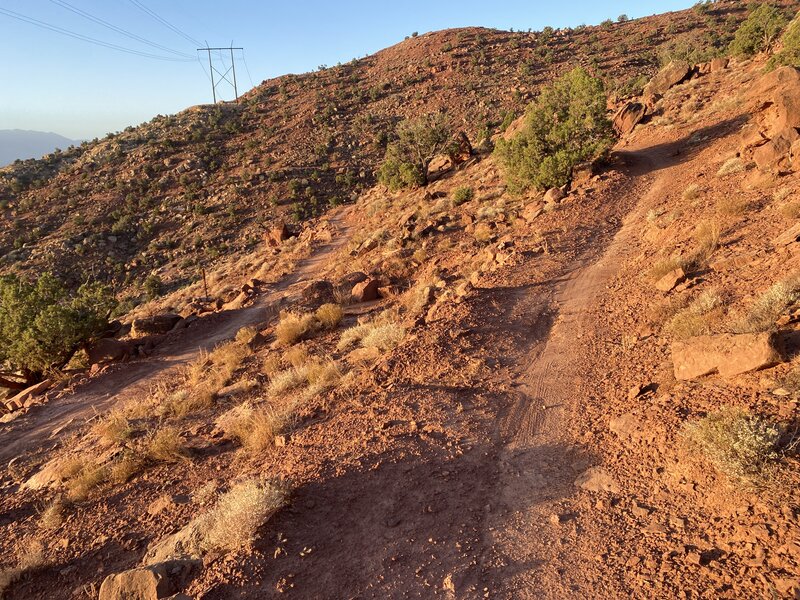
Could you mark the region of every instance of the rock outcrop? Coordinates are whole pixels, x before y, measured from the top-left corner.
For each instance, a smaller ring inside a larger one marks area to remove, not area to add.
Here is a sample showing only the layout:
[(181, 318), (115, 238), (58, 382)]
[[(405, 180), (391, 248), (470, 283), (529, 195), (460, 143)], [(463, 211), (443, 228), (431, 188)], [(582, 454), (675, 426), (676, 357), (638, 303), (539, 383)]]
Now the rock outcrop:
[(782, 348), (777, 336), (768, 332), (761, 333), (708, 335), (691, 338), (687, 340), (673, 342), (671, 349), (675, 379), (688, 380), (718, 372), (723, 377), (729, 377), (774, 366), (782, 361)]
[(617, 111), (613, 119), (613, 125), (616, 132), (620, 135), (626, 135), (632, 132), (637, 124), (643, 120), (646, 114), (646, 108), (644, 104), (637, 102), (628, 102)]
[(672, 61), (658, 72), (645, 87), (643, 91), (643, 97), (646, 105), (651, 106), (671, 88), (676, 85), (682, 82), (690, 75), (691, 71), (690, 65), (686, 62), (682, 61)]

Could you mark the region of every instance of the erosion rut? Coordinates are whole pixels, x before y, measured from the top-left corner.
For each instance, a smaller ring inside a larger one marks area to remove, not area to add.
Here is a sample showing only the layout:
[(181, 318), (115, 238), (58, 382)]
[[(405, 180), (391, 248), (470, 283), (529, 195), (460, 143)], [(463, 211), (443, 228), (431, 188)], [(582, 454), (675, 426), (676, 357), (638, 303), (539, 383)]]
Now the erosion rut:
[[(488, 541), (493, 551), (487, 582), (499, 597), (515, 598), (568, 597), (575, 594), (595, 594), (601, 597), (613, 597), (618, 591), (607, 589), (600, 592), (590, 583), (603, 577), (591, 573), (596, 567), (575, 554), (574, 538), (581, 534), (568, 513), (563, 515), (563, 501), (577, 493), (573, 482), (580, 472), (598, 463), (598, 459), (585, 454), (578, 439), (574, 439), (569, 426), (570, 414), (580, 409), (581, 392), (592, 384), (582, 375), (576, 355), (592, 336), (595, 300), (625, 259), (629, 241), (636, 231), (631, 224), (640, 219), (649, 199), (659, 194), (666, 176), (652, 173), (666, 161), (663, 154), (641, 151), (630, 154), (633, 179), (624, 193), (635, 194), (634, 208), (627, 215), (619, 214), (622, 225), (604, 248), (590, 245), (572, 265), (566, 265), (562, 276), (556, 280), (546, 294), (522, 299), (521, 319), (542, 322), (528, 359), (530, 365), (515, 384), (515, 400), (499, 427), (505, 445), (500, 455), (500, 480), (495, 501), (498, 507), (487, 518)], [(538, 318), (545, 310), (551, 315), (547, 320)]]

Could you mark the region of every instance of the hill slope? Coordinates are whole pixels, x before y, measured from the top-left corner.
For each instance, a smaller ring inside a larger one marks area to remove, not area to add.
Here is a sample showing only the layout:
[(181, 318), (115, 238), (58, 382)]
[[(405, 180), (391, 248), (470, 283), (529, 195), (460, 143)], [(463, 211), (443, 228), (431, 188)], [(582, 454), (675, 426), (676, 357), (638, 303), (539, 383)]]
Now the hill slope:
[[(204, 287), (199, 281), (140, 307), (140, 314), (186, 305), (184, 317), (161, 315), (169, 324), (153, 334), (161, 320), (140, 320), (103, 341), (122, 354), (57, 376), (50, 389), (0, 405), (0, 583), (9, 598), (116, 597), (140, 584), (161, 597), (181, 592), (196, 599), (269, 598), (795, 598), (800, 594), (800, 159), (800, 70), (788, 67), (765, 74), (766, 55), (689, 69), (649, 104), (648, 117), (620, 139), (607, 160), (560, 192), (510, 194), (494, 156), (478, 152), (425, 187), (393, 193), (365, 181), (351, 204), (304, 221), (300, 236), (223, 257), (207, 283), (212, 291), (228, 284), (237, 295), (219, 311), (189, 305)], [(74, 155), (34, 165), (44, 169), (84, 158)]]
[(611, 89), (632, 90), (657, 68), (660, 58), (712, 51), (724, 45), (745, 13), (740, 3), (717, 3), (704, 12), (691, 10), (605, 26), (541, 32), (508, 32), (476, 28), (436, 32), (411, 38), (374, 55), (322, 71), (266, 81), (243, 97), (237, 105), (199, 106), (87, 144), (75, 150), (0, 171), (0, 205), (10, 226), (0, 228), (0, 269), (36, 272), (47, 268), (75, 282), (98, 276), (112, 281), (135, 301), (140, 295), (142, 279), (157, 272), (170, 290), (199, 278), (200, 267), (214, 266), (220, 256), (241, 256), (260, 244), (264, 231), (275, 222), (319, 215), (328, 205), (350, 200), (374, 182), (374, 172), (397, 120), (423, 113), (445, 110), (456, 128), (464, 130), (475, 144), (509, 122), (509, 114), (520, 114), (539, 86), (579, 63), (605, 76)]

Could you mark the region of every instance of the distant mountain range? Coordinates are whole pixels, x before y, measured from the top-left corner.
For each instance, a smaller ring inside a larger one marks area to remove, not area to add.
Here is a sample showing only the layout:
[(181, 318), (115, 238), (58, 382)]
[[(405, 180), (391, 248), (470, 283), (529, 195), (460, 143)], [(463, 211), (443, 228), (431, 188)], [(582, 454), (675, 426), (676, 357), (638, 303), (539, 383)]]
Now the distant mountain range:
[(0, 167), (10, 164), (16, 159), (39, 158), (51, 152), (57, 148), (65, 149), (71, 145), (81, 143), (77, 140), (72, 140), (55, 133), (14, 129), (12, 130), (0, 130)]

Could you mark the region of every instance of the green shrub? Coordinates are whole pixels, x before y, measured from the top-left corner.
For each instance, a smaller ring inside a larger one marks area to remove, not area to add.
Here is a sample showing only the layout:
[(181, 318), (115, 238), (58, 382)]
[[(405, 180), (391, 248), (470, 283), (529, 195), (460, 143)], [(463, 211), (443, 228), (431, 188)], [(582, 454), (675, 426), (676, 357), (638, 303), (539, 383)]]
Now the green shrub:
[(474, 191), (472, 187), (466, 186), (460, 186), (454, 190), (452, 198), (455, 205), (458, 206), (467, 202), (471, 200), (474, 196)]
[(512, 191), (519, 192), (530, 188), (545, 189), (564, 185), (569, 181), (573, 167), (584, 161), (598, 158), (610, 148), (614, 139), (612, 127), (607, 117), (606, 98), (602, 81), (593, 77), (585, 70), (579, 67), (568, 73), (551, 85), (543, 88), (538, 98), (527, 108), (524, 128), (511, 140), (499, 140), (495, 152), (504, 171), (507, 183)]
[(379, 182), (393, 190), (423, 185), (428, 182), (429, 166), (434, 157), (445, 151), (452, 138), (451, 132), (444, 114), (439, 113), (427, 116), (400, 122), (396, 129), (396, 140), (388, 146), (385, 159), (378, 172)]
[(734, 39), (731, 43), (730, 50), (735, 56), (746, 57), (752, 56), (762, 51), (769, 50), (787, 23), (787, 19), (777, 7), (764, 3), (757, 6), (749, 15), (736, 32)]
[(770, 59), (768, 67), (772, 68), (777, 66), (786, 65), (800, 67), (800, 11), (787, 28), (781, 40), (781, 50), (774, 56)]
[[(107, 287), (96, 283), (84, 284), (71, 294), (52, 274), (45, 273), (34, 283), (27, 282), (14, 275), (0, 276), (0, 369), (18, 374), (29, 384), (39, 381), (47, 369), (63, 367), (82, 344), (108, 327), (108, 317), (116, 302)], [(9, 383), (0, 375), (0, 386)]]
[(162, 289), (162, 281), (158, 276), (153, 274), (147, 277), (144, 282), (144, 290), (147, 295), (148, 299), (152, 299), (156, 298), (161, 295)]

